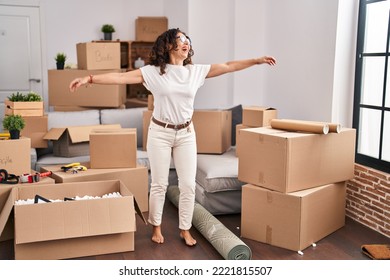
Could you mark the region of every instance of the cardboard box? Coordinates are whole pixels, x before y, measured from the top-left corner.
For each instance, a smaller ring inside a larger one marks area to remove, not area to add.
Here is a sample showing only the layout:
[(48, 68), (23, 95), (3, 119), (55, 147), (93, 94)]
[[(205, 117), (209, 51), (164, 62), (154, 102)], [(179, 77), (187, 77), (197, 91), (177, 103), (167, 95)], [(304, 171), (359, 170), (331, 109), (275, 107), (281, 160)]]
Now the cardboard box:
[[(134, 251), (134, 234), (136, 230), (135, 213), (137, 206), (133, 196), (120, 180), (88, 182), (34, 186), (13, 188), (4, 208), (0, 215), (0, 231), (2, 232), (5, 224), (13, 209), (15, 225), (15, 239), (14, 243), (15, 253), (15, 259), (63, 259), (102, 254), (130, 251)], [(61, 200), (61, 202), (14, 205), (15, 201), (20, 200), (33, 199), (37, 194), (45, 198), (55, 200)], [(65, 197), (101, 196), (119, 191), (121, 197), (89, 199), (70, 201), (64, 201)], [(139, 216), (143, 218), (142, 213), (138, 211)]]
[(48, 129), (48, 117), (49, 116), (46, 115), (42, 116), (27, 116), (23, 117), (25, 121), (25, 126), (21, 133), (22, 136), (27, 137), (31, 139), (31, 147), (34, 148), (47, 148), (48, 146), (48, 141), (44, 139), (43, 138), (46, 133), (47, 133)]
[(126, 85), (102, 85), (94, 84), (91, 86), (78, 88), (77, 92), (70, 92), (69, 87), (70, 82), (76, 78), (83, 77), (90, 75), (95, 75), (112, 72), (123, 72), (123, 70), (85, 70), (67, 69), (65, 70), (48, 70), (48, 83), (49, 105), (52, 106), (78, 106), (91, 107), (114, 108), (121, 106), (126, 103)]
[(73, 157), (78, 156), (89, 155), (89, 137), (90, 133), (94, 130), (105, 129), (117, 129), (122, 127), (118, 124), (114, 124), (110, 125), (99, 125), (77, 126), (73, 126), (58, 128), (52, 128), (44, 135), (44, 139), (53, 141), (53, 153), (55, 156), (66, 157)]
[(0, 159), (0, 169), (5, 169), (9, 174), (13, 174), (17, 176), (21, 175), (25, 173), (29, 173), (31, 169), (31, 138), (21, 137), (20, 139), (0, 140), (0, 152), (1, 150)]
[(198, 154), (221, 154), (227, 151), (227, 149), (231, 147), (232, 113), (230, 110), (195, 110), (193, 116), (193, 122), (196, 133), (197, 149)]
[(273, 108), (262, 107), (258, 106), (249, 106), (243, 108), (242, 124), (251, 127), (257, 127), (270, 126), (271, 124), (271, 120), (277, 118), (277, 110)]
[(91, 168), (133, 168), (137, 166), (137, 135), (136, 128), (129, 129), (94, 130), (89, 134), (90, 148), (90, 162)]
[(75, 174), (63, 172), (61, 169), (61, 165), (46, 166), (41, 168), (42, 172), (53, 171), (52, 177), (55, 181), (57, 183), (80, 182), (110, 180), (121, 180), (134, 196), (137, 200), (139, 206), (142, 212), (148, 211), (148, 194), (149, 188), (148, 175), (148, 171), (147, 167), (139, 165), (135, 168), (124, 168), (102, 169), (90, 169), (90, 163), (81, 163), (89, 169)]
[(337, 230), (345, 225), (345, 219), (346, 187), (345, 182), (341, 182), (297, 192), (286, 194), (274, 191), (249, 184), (242, 186), (241, 237), (296, 251), (302, 250)]
[(136, 41), (154, 42), (157, 38), (160, 35), (168, 29), (168, 19), (165, 17), (138, 17), (136, 20)]
[[(100, 110), (105, 109), (107, 108), (101, 107), (90, 107), (78, 106), (64, 105), (66, 106), (60, 105), (56, 105), (58, 106), (53, 106), (53, 111), (60, 112), (78, 111), (93, 110)], [(118, 107), (114, 107), (111, 109), (126, 109), (125, 103), (120, 106)]]
[[(236, 124), (236, 140), (239, 136), (239, 131), (242, 129), (249, 128), (251, 127), (242, 124), (238, 124), (237, 126)], [(240, 145), (236, 145), (236, 156), (238, 157), (239, 155)]]
[(20, 101), (16, 102), (13, 102), (8, 99), (4, 99), (5, 109), (5, 115), (11, 115), (32, 116), (43, 116), (44, 112), (44, 106), (43, 101), (25, 102)]
[[(13, 239), (14, 238), (13, 219), (9, 218), (8, 221), (4, 221), (6, 222), (4, 226), (4, 228), (2, 232), (0, 232), (0, 242)], [(2, 184), (0, 188), (0, 214), (4, 207), (11, 191), (11, 190), (15, 185)]]
[(110, 42), (106, 43), (100, 42), (89, 42), (85, 43), (79, 43), (76, 45), (77, 53), (77, 59), (78, 69), (85, 70), (104, 70), (121, 69), (121, 48), (119, 42)]
[[(39, 182), (29, 183), (21, 183), (13, 185), (4, 184), (0, 185), (0, 213), (2, 209), (3, 209), (8, 198), (12, 188), (25, 185), (26, 186), (31, 186), (49, 184), (54, 184), (55, 182), (53, 178), (47, 177), (42, 177)], [(14, 239), (14, 222), (13, 217), (9, 217), (9, 218), (2, 233), (0, 231), (0, 242), (8, 240)], [(30, 171), (31, 174), (35, 173), (35, 171)]]
[(345, 181), (354, 178), (355, 148), (355, 137), (356, 133), (355, 129), (345, 128), (339, 133), (318, 134), (291, 132), (273, 129), (268, 127), (240, 129), (237, 140), (237, 146), (239, 146), (239, 156), (238, 179), (244, 182), (260, 186), (281, 192), (292, 192), (336, 182)]
[(144, 111), (143, 112), (143, 150), (146, 151), (147, 149), (147, 140), (149, 127), (153, 112), (152, 110), (146, 110)]

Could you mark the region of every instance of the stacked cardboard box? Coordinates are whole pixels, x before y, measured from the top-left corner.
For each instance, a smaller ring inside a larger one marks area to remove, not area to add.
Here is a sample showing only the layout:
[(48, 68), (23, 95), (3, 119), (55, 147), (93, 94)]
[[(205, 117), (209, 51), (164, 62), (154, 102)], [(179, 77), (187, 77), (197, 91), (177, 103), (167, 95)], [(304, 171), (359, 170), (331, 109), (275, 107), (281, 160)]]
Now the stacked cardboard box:
[[(232, 114), (230, 110), (194, 110), (192, 121), (196, 132), (197, 152), (199, 154), (222, 154), (228, 150), (231, 146)], [(153, 110), (153, 98), (150, 97), (148, 106), (149, 110), (144, 110), (143, 121), (143, 130), (144, 134), (143, 137), (144, 141), (143, 145), (143, 149), (146, 150), (146, 142), (148, 130), (152, 115)]]
[(0, 159), (0, 169), (6, 170), (9, 174), (13, 174), (19, 176), (25, 173), (29, 173), (31, 169), (31, 161), (30, 157), (31, 149), (31, 139), (26, 137), (22, 137), (19, 139), (0, 140), (0, 152), (1, 150)]
[(237, 144), (240, 148), (239, 156), (239, 170), (238, 179), (246, 183), (242, 190), (242, 213), (241, 235), (246, 238), (297, 251), (302, 250), (343, 226), (345, 217), (345, 181), (353, 178), (354, 170), (355, 138), (355, 129), (343, 128), (339, 133), (319, 134), (287, 131), (274, 129), (270, 127), (242, 128), (238, 133)]
[(4, 116), (13, 115), (18, 115), (22, 116), (25, 121), (25, 127), (20, 131), (20, 136), (32, 139), (30, 140), (31, 148), (47, 148), (47, 141), (43, 139), (43, 135), (47, 132), (47, 116), (44, 111), (44, 105), (43, 101), (10, 101), (9, 99), (5, 99), (5, 109)]
[[(78, 110), (96, 108), (117, 108), (124, 107), (126, 99), (126, 85), (95, 85), (88, 87), (82, 87), (77, 90), (80, 91), (76, 94), (69, 91), (69, 85), (72, 80), (76, 78), (83, 77), (111, 72), (121, 72), (125, 71), (121, 67), (120, 42), (86, 42), (76, 44), (77, 56), (77, 61), (78, 69), (52, 70), (48, 70), (49, 101), (49, 105), (60, 111), (67, 111), (77, 108)], [(71, 106), (71, 109), (66, 108)]]
[(125, 103), (126, 97), (126, 85), (94, 85), (86, 87), (80, 87), (77, 93), (70, 92), (69, 85), (72, 80), (76, 78), (112, 72), (123, 72), (119, 69), (107, 70), (91, 70), (69, 69), (64, 70), (48, 70), (49, 86), (49, 105), (61, 110), (67, 111), (66, 106), (90, 109), (98, 107), (105, 108), (119, 108)]
[[(259, 106), (247, 106), (242, 108), (242, 123), (237, 125), (236, 126), (236, 139), (240, 130), (240, 129), (247, 128), (259, 127), (270, 126), (271, 120), (277, 118), (277, 111), (275, 108)], [(238, 157), (240, 146), (236, 145), (236, 154)]]
[[(63, 137), (67, 139), (56, 144), (57, 140), (53, 144), (53, 149), (63, 153), (59, 156), (73, 156), (87, 153), (90, 155), (90, 161), (82, 164), (87, 170), (75, 173), (69, 172), (64, 172), (60, 165), (52, 165), (41, 168), (42, 172), (52, 171), (52, 177), (56, 183), (108, 180), (115, 179), (120, 179), (133, 194), (137, 200), (141, 210), (143, 212), (148, 210), (148, 167), (137, 165), (137, 138), (136, 129), (126, 129), (122, 128), (118, 125), (112, 125), (85, 126), (56, 129), (63, 133)], [(79, 139), (79, 141), (74, 140)]]
[(136, 40), (139, 41), (150, 42), (154, 42), (157, 38), (157, 37), (168, 29), (168, 19), (165, 17), (138, 17), (136, 20)]
[(4, 103), (6, 108), (5, 111), (5, 115), (11, 115), (32, 116), (43, 116), (44, 114), (44, 106), (43, 101), (26, 102), (24, 101), (13, 102), (8, 99), (5, 99)]

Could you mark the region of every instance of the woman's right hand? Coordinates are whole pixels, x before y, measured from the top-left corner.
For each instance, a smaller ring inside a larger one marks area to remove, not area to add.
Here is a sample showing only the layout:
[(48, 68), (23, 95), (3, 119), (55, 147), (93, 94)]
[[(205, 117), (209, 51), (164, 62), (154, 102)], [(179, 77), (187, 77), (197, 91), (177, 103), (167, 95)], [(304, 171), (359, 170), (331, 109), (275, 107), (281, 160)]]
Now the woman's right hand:
[(85, 78), (77, 78), (72, 81), (69, 86), (70, 91), (72, 92), (76, 91), (79, 87), (83, 85), (87, 85), (88, 84), (88, 80), (89, 78), (87, 77), (83, 77)]

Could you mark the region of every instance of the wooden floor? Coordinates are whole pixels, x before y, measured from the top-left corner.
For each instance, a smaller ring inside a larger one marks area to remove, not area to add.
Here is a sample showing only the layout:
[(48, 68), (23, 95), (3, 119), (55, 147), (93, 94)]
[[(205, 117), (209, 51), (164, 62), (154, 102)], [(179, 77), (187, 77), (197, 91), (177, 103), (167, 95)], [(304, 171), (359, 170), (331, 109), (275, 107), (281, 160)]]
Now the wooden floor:
[[(223, 258), (213, 246), (193, 227), (192, 234), (197, 240), (197, 245), (193, 247), (186, 246), (179, 236), (177, 216), (177, 208), (167, 199), (164, 210), (163, 231), (165, 238), (165, 244), (155, 244), (150, 240), (151, 232), (151, 226), (143, 224), (140, 218), (137, 216), (137, 230), (135, 236), (135, 251), (81, 258), (77, 260), (191, 260), (222, 260)], [(243, 238), (242, 239), (245, 244), (250, 247), (252, 254), (252, 259), (257, 260), (360, 260), (369, 259), (361, 251), (362, 244), (390, 244), (390, 239), (352, 220), (347, 218), (346, 225), (342, 228), (323, 239), (317, 242), (315, 247), (311, 246), (303, 251), (303, 256), (297, 252), (269, 245)], [(228, 215), (216, 216), (228, 229), (238, 236), (240, 236), (240, 214)], [(0, 242), (0, 259), (13, 259), (13, 240), (10, 241)]]

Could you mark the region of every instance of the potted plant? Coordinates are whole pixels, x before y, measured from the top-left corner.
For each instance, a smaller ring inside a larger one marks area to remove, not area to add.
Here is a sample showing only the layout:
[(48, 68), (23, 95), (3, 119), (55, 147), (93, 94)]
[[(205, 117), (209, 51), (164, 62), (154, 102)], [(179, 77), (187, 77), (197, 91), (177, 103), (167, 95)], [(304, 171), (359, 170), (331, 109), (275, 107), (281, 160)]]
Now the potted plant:
[(7, 115), (35, 116), (42, 116), (44, 111), (44, 107), (43, 100), (42, 96), (32, 91), (25, 93), (17, 92), (13, 93), (9, 96), (4, 101), (6, 107), (5, 110)]
[(104, 34), (104, 40), (112, 40), (112, 33), (116, 32), (115, 31), (115, 29), (113, 25), (109, 24), (104, 24), (101, 28), (101, 30)]
[(3, 122), (3, 127), (4, 129), (9, 131), (10, 135), (10, 139), (19, 139), (20, 135), (20, 131), (25, 127), (25, 121), (21, 115), (8, 115), (4, 117)]
[(57, 69), (60, 70), (64, 69), (65, 63), (67, 57), (65, 53), (57, 53), (56, 57), (55, 57)]
[(14, 93), (12, 93), (9, 97), (8, 95), (8, 100), (14, 102), (38, 102), (42, 101), (42, 96), (32, 91), (30, 91), (30, 92), (26, 94), (18, 92)]

